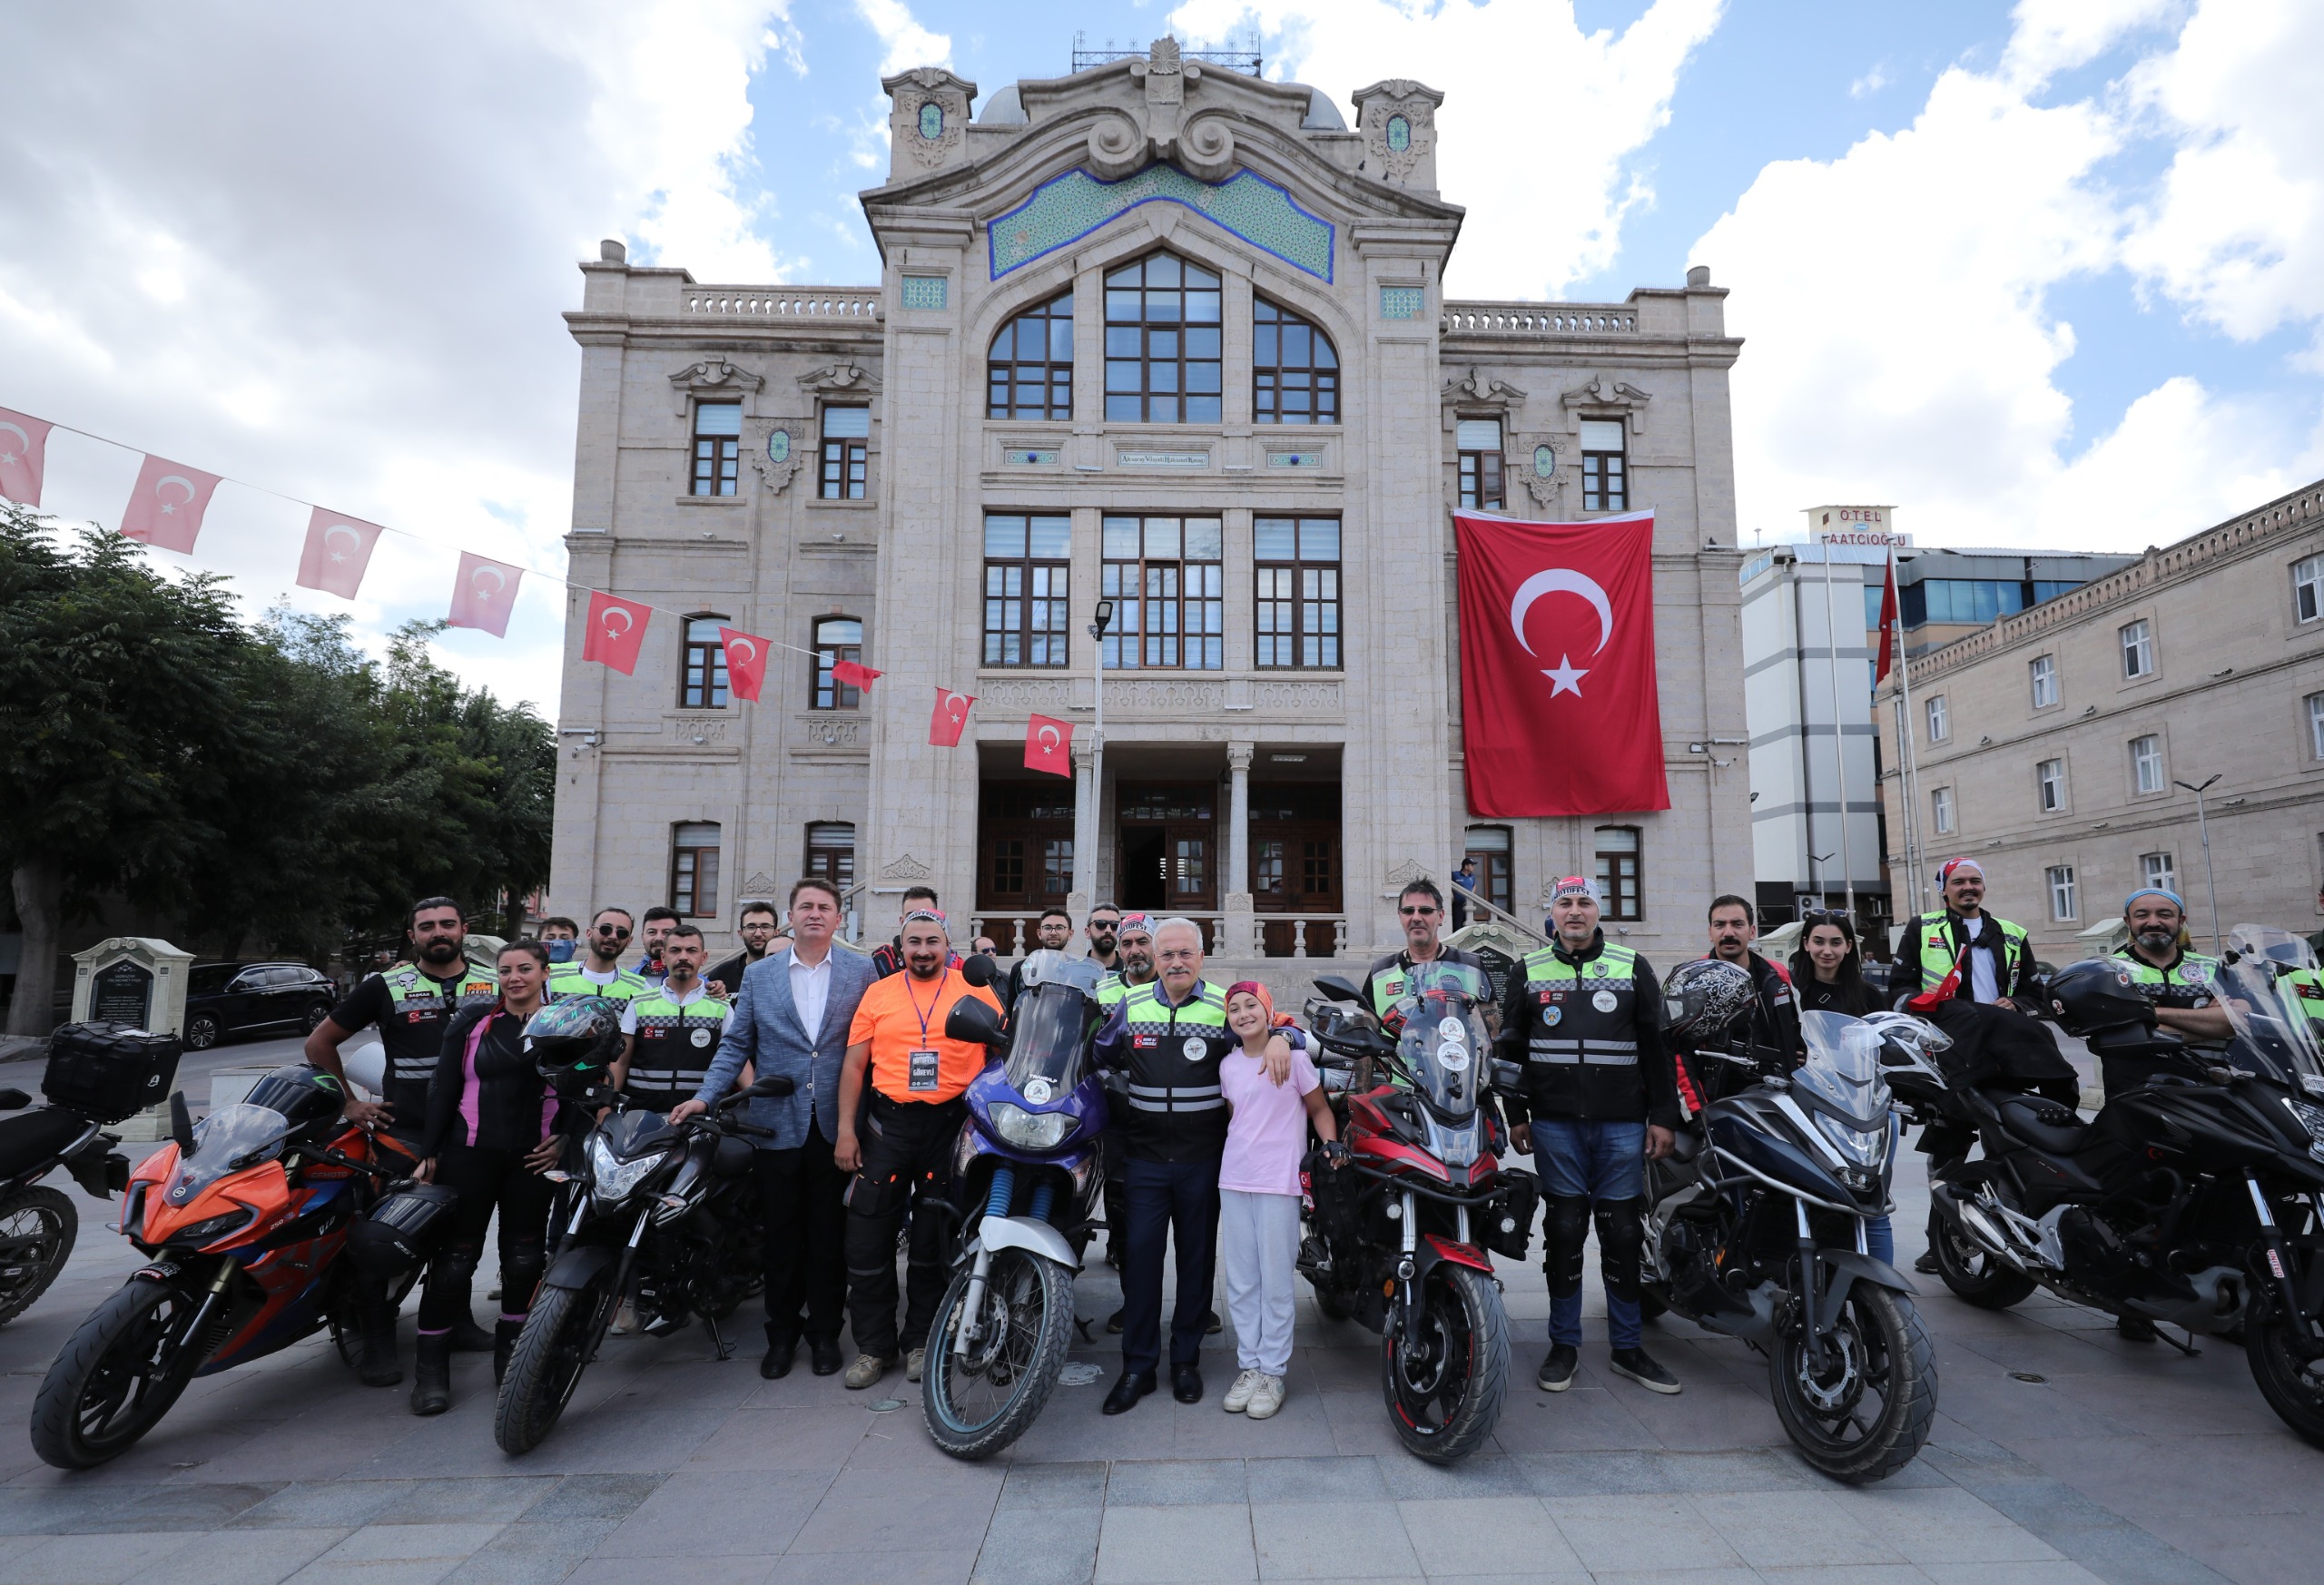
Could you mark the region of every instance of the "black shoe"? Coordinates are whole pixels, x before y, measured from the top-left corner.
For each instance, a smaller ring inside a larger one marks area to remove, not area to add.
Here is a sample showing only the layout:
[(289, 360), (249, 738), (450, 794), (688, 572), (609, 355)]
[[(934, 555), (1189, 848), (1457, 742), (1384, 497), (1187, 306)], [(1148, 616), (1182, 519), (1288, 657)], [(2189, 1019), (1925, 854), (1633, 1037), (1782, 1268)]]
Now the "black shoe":
[(793, 1369), (798, 1346), (797, 1338), (770, 1340), (759, 1367), (759, 1373), (763, 1380), (777, 1380), (787, 1376)]
[(1118, 1380), (1102, 1404), (1102, 1413), (1108, 1415), (1117, 1415), (1134, 1408), (1140, 1398), (1156, 1391), (1156, 1378), (1151, 1373), (1133, 1373), (1125, 1372)]
[(382, 1295), (364, 1302), (359, 1307), (361, 1315), (357, 1367), (358, 1379), (366, 1386), (385, 1388), (400, 1383), (401, 1373), (397, 1354), (395, 1313), (388, 1307)]
[(1644, 1352), (1642, 1348), (1615, 1349), (1611, 1354), (1611, 1364), (1615, 1373), (1628, 1378), (1653, 1392), (1664, 1394), (1678, 1394), (1682, 1389), (1678, 1378)]
[(1938, 1260), (1934, 1249), (1925, 1252), (1915, 1260), (1913, 1269), (1921, 1275), (1941, 1275)]
[(1223, 1323), (1215, 1310), (1206, 1310), (1205, 1316), (1205, 1332), (1206, 1335), (1219, 1335), (1223, 1329)]
[(1124, 1309), (1118, 1308), (1108, 1316), (1105, 1324), (1106, 1333), (1110, 1335), (1119, 1335), (1124, 1328)]
[(1199, 1370), (1195, 1364), (1186, 1364), (1173, 1367), (1173, 1395), (1178, 1403), (1190, 1404), (1201, 1402), (1204, 1393), (1204, 1386)]
[(450, 1333), (452, 1351), (456, 1353), (477, 1354), (492, 1354), (496, 1349), (495, 1334), (477, 1323), (471, 1315), (464, 1313), (455, 1321)]
[(825, 1336), (808, 1339), (812, 1373), (820, 1378), (840, 1373), (844, 1363), (837, 1336)]
[(2117, 1318), (2115, 1328), (2119, 1336), (2128, 1341), (2149, 1343), (2157, 1341), (2158, 1334), (2152, 1323), (2145, 1318), (2124, 1315)]
[(1571, 1388), (1578, 1368), (1578, 1348), (1557, 1343), (1551, 1347), (1536, 1374), (1537, 1386), (1545, 1392), (1561, 1393)]
[(419, 1339), (414, 1389), (410, 1398), (410, 1409), (415, 1415), (430, 1416), (442, 1413), (450, 1407), (449, 1372), (452, 1349), (450, 1334), (422, 1334)]
[(493, 1353), (493, 1368), (496, 1385), (503, 1382), (516, 1345), (524, 1327), (522, 1319), (513, 1321), (504, 1317), (496, 1322)]

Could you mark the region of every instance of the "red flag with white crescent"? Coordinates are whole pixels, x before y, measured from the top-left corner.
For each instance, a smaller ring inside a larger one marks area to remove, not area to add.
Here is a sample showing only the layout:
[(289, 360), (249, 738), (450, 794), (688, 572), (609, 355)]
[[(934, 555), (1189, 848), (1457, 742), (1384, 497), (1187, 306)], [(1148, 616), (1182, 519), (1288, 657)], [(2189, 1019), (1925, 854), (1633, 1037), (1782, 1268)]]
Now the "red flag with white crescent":
[(884, 674), (879, 671), (851, 661), (840, 660), (832, 663), (830, 669), (832, 679), (837, 683), (868, 691), (874, 681)]
[(605, 665), (625, 674), (634, 674), (652, 609), (649, 605), (592, 590), (590, 596), (582, 659)]
[(959, 744), (974, 697), (939, 686), (936, 690), (936, 697), (930, 727), (929, 742), (931, 746), (952, 747)]
[(720, 637), (725, 655), (729, 694), (734, 698), (755, 703), (760, 699), (770, 642), (765, 638), (721, 625)]
[(1024, 766), (1029, 769), (1069, 778), (1073, 774), (1070, 750), (1073, 724), (1037, 714), (1029, 716), (1025, 742)]
[(28, 415), (0, 408), (0, 496), (27, 507), (39, 507), (44, 473), (44, 447), (52, 424)]
[(150, 455), (145, 456), (119, 528), (123, 537), (182, 554), (192, 554), (211, 497), (221, 477)]
[(312, 509), (296, 580), (298, 586), (327, 593), (350, 601), (356, 598), (381, 527), (316, 507)]
[(522, 576), (522, 568), (467, 553), (461, 554), (448, 618), (451, 626), (474, 628), (504, 637)]
[(1473, 814), (1507, 818), (1630, 812), (1669, 808), (1659, 708), (1652, 587), (1653, 513), (1649, 511), (1573, 523), (1529, 522), (1477, 513), (1456, 513), (1463, 743), (1467, 801)]

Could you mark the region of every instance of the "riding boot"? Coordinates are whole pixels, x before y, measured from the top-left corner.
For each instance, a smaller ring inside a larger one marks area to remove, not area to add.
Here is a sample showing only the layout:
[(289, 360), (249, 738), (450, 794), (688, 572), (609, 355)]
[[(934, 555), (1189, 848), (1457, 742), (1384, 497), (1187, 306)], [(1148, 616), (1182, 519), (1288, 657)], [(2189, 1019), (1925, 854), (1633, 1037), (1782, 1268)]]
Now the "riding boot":
[(497, 1385), (504, 1380), (514, 1350), (524, 1325), (522, 1318), (512, 1320), (504, 1316), (497, 1321), (494, 1335), (493, 1360), (494, 1378)]
[(419, 1339), (411, 1410), (417, 1415), (430, 1416), (445, 1413), (451, 1405), (449, 1376), (452, 1337), (449, 1333), (423, 1333)]
[(399, 1383), (401, 1377), (396, 1345), (396, 1313), (383, 1294), (366, 1284), (358, 1302), (359, 1345), (357, 1371), (359, 1382), (369, 1387), (391, 1387)]

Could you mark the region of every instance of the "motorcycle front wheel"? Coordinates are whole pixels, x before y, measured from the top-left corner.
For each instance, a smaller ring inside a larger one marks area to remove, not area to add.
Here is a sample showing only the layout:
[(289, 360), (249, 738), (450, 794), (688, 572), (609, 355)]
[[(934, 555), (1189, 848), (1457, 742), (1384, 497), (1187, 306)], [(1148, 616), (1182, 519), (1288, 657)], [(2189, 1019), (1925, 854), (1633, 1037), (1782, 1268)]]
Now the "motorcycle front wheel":
[(1787, 1434), (1808, 1463), (1837, 1480), (1857, 1484), (1885, 1479), (1915, 1459), (1932, 1430), (1937, 1385), (1931, 1343), (1908, 1297), (1867, 1281), (1856, 1281), (1848, 1289), (1820, 1361), (1810, 1357), (1803, 1331), (1796, 1324), (1778, 1339), (1768, 1358), (1774, 1403)]
[(30, 1427), (31, 1445), (43, 1461), (64, 1469), (89, 1469), (121, 1454), (149, 1432), (181, 1395), (206, 1354), (189, 1335), (203, 1295), (162, 1281), (133, 1278), (101, 1303), (73, 1334), (50, 1367), (36, 1395)]
[(1413, 1454), (1433, 1462), (1452, 1463), (1466, 1456), (1489, 1438), (1502, 1406), (1509, 1365), (1508, 1325), (1500, 1291), (1492, 1279), (1473, 1268), (1447, 1262), (1428, 1273), (1417, 1301), (1423, 1305), (1418, 1345), (1407, 1344), (1404, 1328), (1392, 1311), (1383, 1353), (1383, 1393), (1399, 1439)]
[(616, 1267), (608, 1263), (582, 1288), (540, 1287), (512, 1353), (496, 1404), (495, 1438), (499, 1448), (512, 1455), (526, 1453), (542, 1442), (562, 1415), (608, 1324), (616, 1297), (613, 1285)]
[(31, 1186), (0, 1198), (0, 1324), (23, 1313), (59, 1275), (76, 1242), (78, 1216), (73, 1201), (56, 1190)]
[(939, 1305), (928, 1342), (921, 1377), (923, 1417), (931, 1438), (945, 1452), (965, 1460), (982, 1459), (1009, 1445), (1032, 1425), (1054, 1388), (1069, 1350), (1075, 1311), (1069, 1274), (1056, 1264), (1020, 1248), (993, 1250), (982, 1302), (981, 1330), (964, 1357), (956, 1351), (965, 1315), (971, 1268), (964, 1265), (955, 1275)]
[(2034, 1280), (1979, 1246), (1962, 1231), (1951, 1226), (1941, 1213), (1932, 1210), (1928, 1225), (1928, 1237), (1942, 1282), (1957, 1297), (1975, 1307), (1996, 1311), (2010, 1308), (2031, 1295), (2038, 1287)]
[(2245, 1317), (2244, 1338), (2247, 1357), (2255, 1383), (2270, 1408), (2296, 1433), (2313, 1445), (2324, 1446), (2324, 1383), (2303, 1370), (2303, 1355), (2293, 1344), (2291, 1324), (2274, 1290), (2263, 1285), (2255, 1291), (2253, 1305)]

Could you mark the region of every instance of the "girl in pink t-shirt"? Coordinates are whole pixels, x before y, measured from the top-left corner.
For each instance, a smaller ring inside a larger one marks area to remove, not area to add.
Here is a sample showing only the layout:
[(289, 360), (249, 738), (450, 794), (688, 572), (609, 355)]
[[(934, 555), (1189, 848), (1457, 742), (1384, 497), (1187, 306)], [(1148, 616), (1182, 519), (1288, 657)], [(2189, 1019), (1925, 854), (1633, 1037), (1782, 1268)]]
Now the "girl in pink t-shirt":
[[(1291, 1349), (1300, 1232), (1300, 1168), (1310, 1125), (1324, 1141), (1334, 1168), (1345, 1156), (1313, 1063), (1278, 1031), (1269, 992), (1256, 981), (1241, 981), (1228, 988), (1226, 1021), (1242, 1044), (1220, 1064), (1221, 1090), (1232, 1111), (1221, 1168), (1220, 1256), (1225, 1274), (1227, 1308), (1237, 1339), (1241, 1374), (1222, 1402), (1226, 1411), (1264, 1420), (1281, 1408)], [(1263, 1061), (1277, 1046), (1289, 1052), (1292, 1070), (1286, 1082), (1268, 1079)]]

